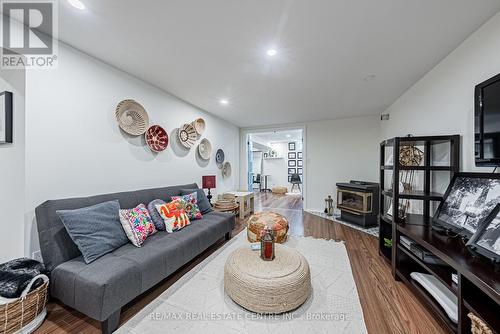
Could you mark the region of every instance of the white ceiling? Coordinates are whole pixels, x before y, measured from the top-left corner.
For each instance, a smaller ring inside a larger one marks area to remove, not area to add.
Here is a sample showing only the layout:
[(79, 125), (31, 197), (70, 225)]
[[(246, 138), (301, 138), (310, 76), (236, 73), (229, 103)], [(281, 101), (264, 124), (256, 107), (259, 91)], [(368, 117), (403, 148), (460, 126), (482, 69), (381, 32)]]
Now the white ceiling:
[(298, 129), (296, 130), (282, 130), (278, 131), (264, 132), (254, 133), (250, 135), (250, 140), (270, 147), (272, 143), (282, 142), (301, 141), (302, 139), (302, 130)]
[[(500, 9), (500, 0), (238, 0), (147, 0), (82, 0), (88, 9), (79, 11), (60, 0), (60, 40), (132, 74), (201, 108), (242, 127), (299, 122), (380, 113), (467, 37)], [(266, 55), (266, 50), (274, 46), (279, 52), (273, 59)], [(220, 98), (228, 98), (229, 106), (219, 105)]]

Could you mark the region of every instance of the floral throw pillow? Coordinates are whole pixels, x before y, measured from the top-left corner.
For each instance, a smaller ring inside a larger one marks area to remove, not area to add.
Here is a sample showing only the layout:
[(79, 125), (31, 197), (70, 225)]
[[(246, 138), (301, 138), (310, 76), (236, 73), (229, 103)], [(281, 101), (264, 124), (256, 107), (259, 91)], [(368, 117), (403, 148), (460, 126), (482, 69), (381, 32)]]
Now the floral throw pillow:
[(136, 207), (131, 209), (123, 209), (119, 211), (120, 221), (125, 232), (130, 241), (137, 247), (141, 247), (147, 237), (157, 232), (157, 230), (154, 225), (150, 216), (149, 212), (144, 204), (141, 204)]
[(174, 201), (161, 205), (156, 205), (157, 210), (163, 219), (165, 224), (166, 230), (167, 232), (171, 233), (184, 227), (190, 224), (190, 220), (183, 207), (185, 205), (179, 200), (174, 200)]
[(197, 193), (195, 192), (190, 194), (181, 196), (174, 196), (173, 195), (172, 200), (182, 200), (184, 203), (184, 209), (191, 220), (201, 219), (202, 218), (202, 214), (197, 204)]

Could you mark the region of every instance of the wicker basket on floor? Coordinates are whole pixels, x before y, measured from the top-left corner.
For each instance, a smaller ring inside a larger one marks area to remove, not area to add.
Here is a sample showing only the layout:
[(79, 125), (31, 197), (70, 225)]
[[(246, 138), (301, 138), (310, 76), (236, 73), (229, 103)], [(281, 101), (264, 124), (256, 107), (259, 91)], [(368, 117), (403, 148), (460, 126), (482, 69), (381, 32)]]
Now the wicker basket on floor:
[(48, 298), (48, 288), (49, 282), (45, 281), (41, 286), (27, 294), (24, 298), (20, 298), (10, 303), (4, 304), (0, 304), (0, 333), (7, 334), (16, 333), (35, 319), (45, 308)]
[(472, 334), (493, 334), (492, 330), (484, 323), (484, 321), (472, 313), (469, 313), (468, 316), (470, 318), (471, 322), (471, 330)]

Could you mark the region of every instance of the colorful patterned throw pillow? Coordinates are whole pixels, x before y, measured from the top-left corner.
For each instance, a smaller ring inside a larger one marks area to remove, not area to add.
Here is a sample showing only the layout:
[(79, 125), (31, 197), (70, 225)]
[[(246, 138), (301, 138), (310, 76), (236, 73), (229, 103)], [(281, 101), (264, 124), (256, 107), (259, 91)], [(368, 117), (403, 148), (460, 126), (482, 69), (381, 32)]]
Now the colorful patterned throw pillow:
[(202, 219), (202, 214), (197, 204), (197, 194), (198, 193), (194, 192), (187, 195), (178, 196), (174, 196), (173, 195), (172, 200), (182, 200), (184, 203), (184, 209), (186, 212), (190, 220)]
[(183, 207), (184, 205), (181, 200), (174, 200), (174, 201), (161, 205), (156, 206), (157, 210), (162, 217), (165, 223), (166, 231), (170, 233), (181, 229), (186, 226), (190, 224), (189, 218), (185, 211)]
[(144, 204), (141, 204), (136, 207), (131, 209), (120, 210), (119, 213), (120, 217), (120, 221), (125, 232), (130, 241), (137, 247), (141, 247), (147, 237), (157, 232), (157, 230), (154, 225), (151, 219), (149, 212)]

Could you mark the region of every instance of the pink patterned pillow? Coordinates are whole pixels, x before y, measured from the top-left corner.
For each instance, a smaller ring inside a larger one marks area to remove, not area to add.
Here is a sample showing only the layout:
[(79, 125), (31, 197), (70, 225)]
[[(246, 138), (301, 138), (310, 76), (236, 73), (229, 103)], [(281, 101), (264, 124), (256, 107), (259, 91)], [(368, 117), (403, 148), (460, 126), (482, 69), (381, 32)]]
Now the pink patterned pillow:
[(188, 216), (190, 220), (202, 219), (202, 215), (200, 210), (197, 204), (197, 193), (195, 192), (190, 194), (181, 196), (172, 196), (172, 201), (179, 200), (181, 200), (183, 204), (183, 208)]
[(147, 237), (157, 232), (149, 213), (145, 205), (141, 204), (136, 207), (131, 209), (120, 210), (119, 213), (120, 217), (120, 221), (125, 232), (130, 241), (137, 247), (141, 247)]

